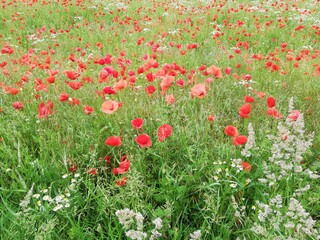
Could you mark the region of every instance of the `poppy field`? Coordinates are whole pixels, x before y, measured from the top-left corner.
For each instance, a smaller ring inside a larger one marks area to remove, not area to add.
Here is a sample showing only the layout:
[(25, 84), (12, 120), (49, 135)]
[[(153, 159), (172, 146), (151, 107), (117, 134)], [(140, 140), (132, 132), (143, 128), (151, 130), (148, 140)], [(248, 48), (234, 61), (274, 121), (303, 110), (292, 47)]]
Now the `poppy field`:
[(320, 239), (320, 0), (301, 1), (277, 0), (246, 1), (209, 0), (135, 0), (1, 0), (0, 16), (0, 239), (215, 239)]

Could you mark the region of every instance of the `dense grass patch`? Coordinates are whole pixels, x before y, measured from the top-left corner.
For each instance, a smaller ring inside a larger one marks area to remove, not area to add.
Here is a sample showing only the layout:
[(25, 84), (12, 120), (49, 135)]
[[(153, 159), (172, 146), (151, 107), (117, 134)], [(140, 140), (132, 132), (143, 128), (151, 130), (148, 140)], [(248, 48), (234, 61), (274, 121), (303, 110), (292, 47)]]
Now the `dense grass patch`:
[(0, 231), (1, 239), (251, 239), (319, 239), (320, 215), (319, 199), (320, 143), (319, 111), (320, 96), (319, 1), (213, 1), (25, 1), (4, 1), (0, 13), (0, 193)]

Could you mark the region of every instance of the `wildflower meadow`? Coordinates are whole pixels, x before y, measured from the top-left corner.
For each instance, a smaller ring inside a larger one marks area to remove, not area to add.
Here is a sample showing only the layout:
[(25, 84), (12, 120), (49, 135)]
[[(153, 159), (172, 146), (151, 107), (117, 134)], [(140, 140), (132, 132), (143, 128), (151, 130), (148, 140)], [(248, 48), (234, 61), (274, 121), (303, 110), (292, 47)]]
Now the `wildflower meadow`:
[(0, 7), (0, 240), (15, 239), (108, 239), (165, 239), (172, 240), (221, 239), (248, 240), (255, 239), (312, 240), (320, 237), (320, 0), (242, 0), (37, 0), (1, 0)]

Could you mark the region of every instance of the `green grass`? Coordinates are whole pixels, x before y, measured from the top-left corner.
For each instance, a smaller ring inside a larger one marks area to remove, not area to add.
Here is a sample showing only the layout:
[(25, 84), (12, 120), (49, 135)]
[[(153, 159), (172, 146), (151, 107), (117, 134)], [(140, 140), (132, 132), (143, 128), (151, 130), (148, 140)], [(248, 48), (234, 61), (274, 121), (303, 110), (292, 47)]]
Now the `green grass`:
[[(0, 13), (0, 50), (9, 46), (14, 50), (13, 54), (0, 54), (0, 198), (0, 239), (125, 239), (126, 231), (115, 214), (117, 210), (128, 208), (142, 213), (145, 218), (143, 230), (150, 236), (154, 219), (159, 217), (163, 220), (162, 239), (189, 239), (192, 232), (201, 229), (202, 239), (289, 239), (316, 239), (319, 233), (308, 236), (296, 227), (290, 228), (271, 214), (265, 224), (259, 217), (259, 204), (264, 203), (272, 207), (270, 200), (278, 195), (283, 197), (282, 207), (277, 209), (284, 217), (294, 196), (315, 221), (312, 228), (320, 232), (319, 178), (310, 178), (308, 174), (291, 171), (287, 176), (280, 178), (282, 168), (271, 162), (273, 144), (286, 141), (268, 139), (269, 135), (278, 136), (278, 123), (285, 124), (290, 98), (294, 97), (294, 109), (304, 114), (305, 134), (301, 137), (290, 128), (290, 134), (294, 140), (282, 150), (290, 155), (286, 161), (318, 174), (320, 169), (319, 85), (319, 29), (319, 1), (304, 2), (244, 1), (238, 3), (226, 1), (141, 1), (124, 1), (122, 5), (116, 1), (75, 1), (17, 2), (3, 1)], [(244, 146), (233, 146), (231, 138), (224, 133), (225, 126), (236, 126), (240, 135), (248, 136), (248, 123), (253, 125), (256, 147), (248, 158), (240, 153)], [(176, 74), (174, 81), (165, 94), (161, 93), (159, 76), (152, 83), (146, 80), (145, 74), (169, 68), (168, 74)], [(54, 212), (55, 204), (50, 204), (41, 198), (45, 196), (55, 197), (65, 193), (72, 183), (73, 179), (78, 179), (68, 198), (70, 206)], [(113, 86), (120, 79), (129, 80), (131, 70), (135, 73), (136, 81), (114, 95), (99, 95), (104, 87)], [(314, 132), (314, 139), (302, 157), (301, 164), (295, 159), (301, 144), (291, 153), (289, 148), (294, 146), (296, 140), (307, 140), (310, 132)], [(204, 83), (208, 77), (215, 79), (212, 83), (206, 83), (207, 91), (205, 98), (192, 98), (190, 92), (195, 84)], [(249, 118), (241, 118), (238, 112), (247, 94), (254, 98)], [(267, 115), (266, 97), (275, 97), (276, 109), (283, 115), (280, 120)], [(121, 107), (108, 116), (99, 109), (106, 99), (122, 103)], [(121, 176), (112, 174), (112, 169), (119, 167), (120, 160), (125, 154), (131, 162), (129, 170)], [(48, 118), (38, 118), (38, 107), (49, 100), (54, 103), (53, 112)], [(163, 142), (158, 142), (157, 131), (162, 124), (170, 124), (173, 129), (172, 135)], [(110, 76), (107, 82), (99, 82), (100, 71), (108, 65), (118, 72), (118, 79)], [(223, 77), (206, 76), (198, 69), (203, 64), (206, 69), (213, 65), (221, 68)], [(140, 148), (134, 137), (143, 133), (151, 137), (152, 147)], [(278, 179), (272, 186), (260, 181), (266, 177), (265, 162)], [(138, 74), (138, 69), (146, 64), (145, 56), (155, 59), (159, 66)], [(120, 147), (105, 146), (105, 140), (111, 136), (120, 136), (123, 142)], [(61, 92), (80, 100), (80, 105), (72, 105), (70, 100), (59, 102)], [(138, 117), (145, 119), (142, 130), (134, 130), (130, 121)], [(76, 80), (68, 80), (64, 70), (79, 71), (81, 76)], [(240, 159), (252, 165), (250, 173), (237, 166), (235, 161)], [(48, 70), (58, 70), (54, 83), (47, 84)], [(71, 89), (66, 82), (83, 81), (83, 86), (78, 90)], [(26, 207), (19, 205), (33, 185), (30, 201)], [(94, 62), (108, 55), (112, 56), (110, 64), (101, 65)], [(255, 223), (265, 228), (268, 234), (259, 235), (254, 232)], [(149, 97), (144, 89), (151, 84), (157, 91)], [(83, 114), (83, 106), (92, 106), (95, 111), (89, 115)], [(265, 67), (267, 62), (279, 65), (278, 72)], [(253, 82), (246, 86), (243, 77), (250, 73)], [(25, 106), (19, 110), (13, 109), (12, 104), (19, 101)], [(165, 97), (174, 94), (175, 102), (169, 106)], [(35, 90), (40, 79), (48, 90)], [(127, 176), (125, 186), (117, 186), (116, 181)], [(178, 79), (184, 80), (186, 86), (180, 87), (175, 84)], [(19, 89), (18, 94), (12, 95), (8, 87)], [(92, 168), (98, 169), (97, 176), (87, 173)], [(230, 76), (224, 73), (226, 67), (233, 68)], [(188, 50), (188, 45), (196, 42), (197, 48)], [(112, 157), (109, 165), (102, 158), (106, 156)], [(68, 168), (77, 165), (77, 170), (72, 174)], [(81, 61), (87, 67), (81, 71), (78, 65)], [(295, 191), (310, 186), (300, 195)], [(265, 92), (265, 97), (259, 98), (256, 92)], [(82, 77), (91, 77), (92, 83), (84, 81)], [(212, 123), (206, 118), (210, 115), (215, 115)], [(278, 231), (273, 225), (277, 220), (280, 226)], [(28, 76), (28, 83), (21, 80), (22, 76)], [(306, 8), (310, 13), (300, 14)], [(72, 53), (76, 61), (69, 60)], [(287, 48), (280, 47), (286, 41)], [(296, 224), (299, 220), (288, 219)], [(38, 199), (32, 194), (41, 194)], [(295, 30), (301, 24), (303, 29)]]

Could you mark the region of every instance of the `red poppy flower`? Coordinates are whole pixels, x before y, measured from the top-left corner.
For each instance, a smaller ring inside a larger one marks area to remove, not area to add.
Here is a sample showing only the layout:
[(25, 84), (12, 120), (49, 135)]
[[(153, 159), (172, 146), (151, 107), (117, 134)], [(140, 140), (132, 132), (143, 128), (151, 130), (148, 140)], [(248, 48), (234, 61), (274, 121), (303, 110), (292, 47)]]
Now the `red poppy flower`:
[(59, 73), (57, 70), (51, 69), (52, 70), (48, 70), (48, 74), (51, 76), (55, 76), (56, 75)]
[(142, 118), (136, 118), (132, 120), (131, 123), (134, 129), (141, 129), (144, 121)]
[(69, 95), (67, 93), (63, 92), (60, 94), (59, 100), (60, 102), (64, 102), (68, 100), (69, 99)]
[(260, 98), (264, 98), (265, 96), (265, 92), (256, 92), (257, 96)]
[(112, 169), (112, 173), (113, 175), (122, 174), (126, 173), (129, 169), (130, 167), (130, 160), (126, 159), (127, 160), (123, 161), (120, 163), (118, 168), (114, 168)]
[(51, 115), (53, 111), (53, 107), (54, 105), (52, 101), (48, 100), (46, 104), (42, 102), (42, 104), (41, 102), (38, 108), (38, 116), (36, 117), (41, 118), (46, 118), (50, 115)]
[(243, 135), (239, 136), (233, 138), (233, 143), (235, 146), (242, 145), (246, 144), (247, 141), (247, 137)]
[(320, 65), (316, 67), (314, 71), (313, 76), (315, 76), (320, 77)]
[(176, 81), (176, 85), (180, 87), (183, 87), (185, 84), (184, 80), (180, 79)]
[(272, 97), (268, 97), (266, 101), (268, 107), (271, 108), (275, 107), (276, 103), (274, 98)]
[(74, 172), (78, 169), (76, 165), (77, 164), (72, 164), (69, 168), (69, 170), (72, 174)]
[(24, 107), (22, 102), (16, 101), (18, 102), (14, 102), (12, 105), (13, 108), (17, 110), (19, 110), (23, 108)]
[(162, 142), (172, 134), (172, 126), (167, 124), (164, 124), (159, 127), (157, 132), (158, 138), (159, 141)]
[(211, 122), (214, 120), (214, 115), (210, 115), (206, 118)]
[(49, 83), (47, 84), (51, 84), (55, 82), (55, 77), (51, 75), (51, 77), (50, 75), (47, 79), (46, 77), (46, 81)]
[(75, 98), (71, 98), (70, 100), (69, 98), (69, 104), (72, 105), (80, 105), (80, 99)]
[(269, 108), (267, 112), (267, 115), (271, 116), (277, 119), (283, 118), (282, 117), (281, 113), (274, 108)]
[(80, 75), (79, 73), (73, 71), (67, 70), (66, 69), (65, 73), (67, 77), (71, 80), (73, 80), (77, 79)]
[(300, 25), (296, 27), (295, 30), (296, 31), (303, 29), (304, 29), (304, 26), (302, 25)]
[(269, 61), (265, 63), (265, 68), (268, 68), (272, 66), (272, 62)]
[(253, 77), (249, 74), (246, 74), (243, 79), (247, 81), (251, 80), (252, 78)]
[(299, 117), (301, 114), (299, 110), (293, 110), (288, 116), (287, 118), (293, 121), (296, 121)]
[(210, 77), (208, 78), (204, 81), (208, 84), (212, 84), (210, 83), (214, 82), (214, 79)]
[(2, 54), (13, 54), (14, 52), (14, 50), (9, 46), (4, 46), (1, 51)]
[(70, 82), (66, 83), (74, 90), (77, 90), (81, 88), (83, 84), (82, 82)]
[(111, 161), (111, 157), (109, 156), (105, 156), (98, 159), (101, 160), (105, 161), (106, 164), (110, 165)]
[(206, 96), (207, 92), (205, 84), (201, 83), (196, 85), (191, 88), (191, 95), (192, 97), (203, 98)]
[(287, 46), (287, 44), (288, 43), (285, 42), (281, 43), (281, 47), (284, 48), (288, 47)]
[(99, 81), (102, 82), (103, 82), (107, 80), (107, 78), (110, 74), (111, 73), (106, 70), (104, 68), (100, 73), (99, 78), (100, 76)]
[(210, 74), (213, 74), (215, 77), (222, 78), (222, 75), (221, 68), (215, 67), (217, 66), (212, 65), (211, 67), (207, 68), (207, 72)]
[(253, 97), (249, 96), (245, 96), (244, 101), (244, 102), (248, 103), (253, 102), (255, 101)]
[(119, 167), (125, 171), (128, 171), (130, 167), (130, 163), (131, 163), (129, 159), (125, 159), (125, 160), (120, 162)]
[(238, 131), (236, 127), (232, 126), (228, 125), (230, 126), (226, 126), (224, 132), (226, 135), (233, 137), (237, 137), (238, 135)]
[(95, 168), (90, 168), (88, 171), (89, 174), (92, 175), (97, 175), (98, 173), (97, 169)]
[(124, 174), (122, 173), (120, 168), (113, 168), (112, 171), (111, 171), (114, 176), (118, 174)]
[(89, 115), (94, 111), (93, 107), (89, 106), (84, 106), (83, 110), (84, 114)]
[(252, 167), (250, 163), (243, 161), (242, 164), (243, 171), (244, 169), (247, 173), (250, 172)]
[(156, 91), (156, 88), (154, 86), (150, 85), (151, 86), (147, 86), (145, 89), (149, 97), (150, 96)]
[(117, 92), (125, 88), (126, 86), (127, 88), (128, 82), (125, 80), (120, 80), (114, 84), (114, 90)]
[(202, 65), (198, 68), (199, 70), (200, 71), (201, 71), (205, 70), (206, 66), (207, 65)]
[(8, 87), (4, 90), (8, 93), (12, 94), (13, 95), (17, 95), (19, 92), (19, 90), (15, 88), (13, 88), (10, 86)]
[(107, 114), (111, 114), (117, 110), (120, 106), (118, 102), (116, 101), (112, 101), (108, 100), (103, 103), (101, 107), (101, 111)]
[(0, 68), (2, 68), (6, 66), (7, 64), (7, 62), (0, 62)]
[(247, 103), (245, 104), (239, 108), (239, 115), (243, 118), (249, 118), (250, 110), (251, 112), (251, 107), (249, 103)]
[(147, 81), (149, 82), (153, 82), (155, 79), (155, 75), (152, 73), (147, 73), (146, 76)]
[(230, 76), (232, 69), (231, 67), (227, 67), (225, 70), (225, 72), (228, 76), (229, 74)]
[(137, 136), (135, 139), (135, 140), (140, 147), (143, 148), (152, 146), (152, 143), (149, 135), (145, 134), (144, 134)]
[(175, 98), (173, 94), (169, 94), (171, 95), (166, 96), (166, 101), (168, 105), (170, 105), (174, 103), (175, 102)]
[(120, 160), (120, 162), (122, 162), (128, 159), (127, 156), (128, 155), (123, 155)]
[(128, 178), (127, 177), (123, 177), (125, 178), (122, 178), (116, 181), (116, 185), (119, 186), (124, 186), (127, 182)]
[(163, 94), (165, 94), (169, 88), (172, 84), (174, 80), (174, 77), (172, 76), (167, 76), (163, 78), (160, 84), (161, 89)]
[(108, 86), (102, 89), (102, 94), (105, 94), (103, 95), (108, 94), (106, 95), (116, 94), (116, 91), (110, 86)]
[(117, 147), (122, 145), (122, 141), (120, 137), (116, 136), (110, 136), (112, 137), (108, 137), (105, 142), (106, 145), (108, 146)]

